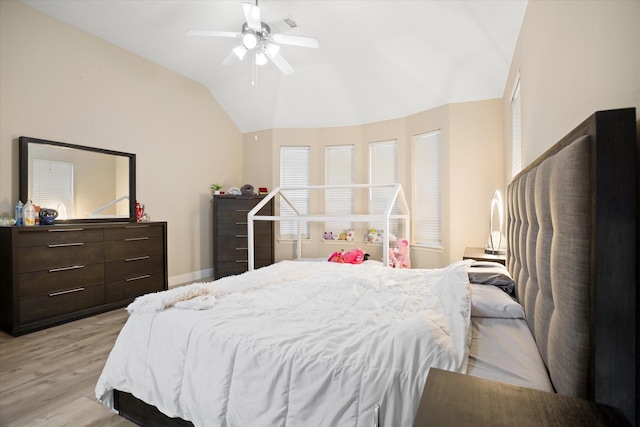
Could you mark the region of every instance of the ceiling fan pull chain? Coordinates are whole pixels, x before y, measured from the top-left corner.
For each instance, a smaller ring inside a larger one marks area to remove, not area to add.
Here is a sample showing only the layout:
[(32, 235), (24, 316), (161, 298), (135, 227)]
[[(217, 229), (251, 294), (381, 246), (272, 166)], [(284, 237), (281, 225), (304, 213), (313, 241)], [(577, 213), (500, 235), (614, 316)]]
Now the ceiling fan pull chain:
[(255, 52), (253, 52), (252, 59), (252, 86), (253, 86), (257, 88), (257, 66), (255, 58)]

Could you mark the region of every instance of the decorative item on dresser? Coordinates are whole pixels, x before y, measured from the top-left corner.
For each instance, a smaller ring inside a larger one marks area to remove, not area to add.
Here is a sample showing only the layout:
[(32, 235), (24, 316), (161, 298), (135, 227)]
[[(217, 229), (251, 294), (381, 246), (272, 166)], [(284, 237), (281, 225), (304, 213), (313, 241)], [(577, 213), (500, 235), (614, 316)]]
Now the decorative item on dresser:
[(167, 251), (166, 222), (135, 223), (123, 222), (119, 223), (89, 223), (31, 227), (0, 227), (0, 327), (13, 335), (19, 335), (127, 305), (138, 295), (167, 289)]
[[(248, 268), (248, 255), (247, 214), (264, 196), (215, 195), (213, 199), (213, 261), (214, 279), (245, 272)], [(272, 264), (274, 260), (273, 235), (273, 227), (272, 222), (261, 222), (255, 226), (254, 235), (255, 255), (254, 262), (256, 268)], [(259, 211), (263, 215), (273, 215), (273, 204), (271, 200)]]

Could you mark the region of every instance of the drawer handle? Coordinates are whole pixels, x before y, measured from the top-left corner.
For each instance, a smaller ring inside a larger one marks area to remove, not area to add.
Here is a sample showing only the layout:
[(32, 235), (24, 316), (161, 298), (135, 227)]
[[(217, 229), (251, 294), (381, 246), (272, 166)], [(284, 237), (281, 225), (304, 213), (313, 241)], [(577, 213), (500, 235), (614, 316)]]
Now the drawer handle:
[(246, 225), (249, 223), (245, 222), (237, 222), (234, 224), (239, 225)]
[(236, 212), (248, 212), (251, 210), (247, 209), (237, 209)]
[(149, 228), (149, 225), (133, 225), (131, 226), (126, 226), (123, 228), (127, 229), (144, 228)]
[(65, 267), (49, 269), (48, 272), (53, 273), (51, 272), (56, 272), (72, 270), (84, 268), (86, 266), (84, 265), (75, 265), (73, 266)]
[(66, 247), (81, 246), (85, 244), (81, 242), (77, 242), (75, 243), (56, 244), (52, 244), (48, 245), (49, 248), (53, 248)]
[(148, 259), (151, 257), (149, 256), (139, 256), (141, 257), (127, 258), (126, 257), (125, 262), (135, 261)]
[(144, 279), (149, 278), (150, 276), (148, 273), (147, 275), (143, 275), (131, 278), (128, 278), (124, 281), (129, 282)]
[(50, 229), (46, 231), (51, 232), (67, 232), (78, 231), (82, 231), (85, 229), (81, 228), (69, 228), (67, 229)]
[(85, 288), (81, 287), (79, 288), (78, 288), (62, 291), (57, 292), (49, 293), (49, 297), (52, 297), (66, 294), (73, 293), (77, 292), (84, 291)]
[(248, 247), (237, 247), (234, 249), (239, 250), (248, 250)]
[(246, 238), (249, 236), (247, 235), (235, 235), (236, 238)]
[(234, 262), (239, 263), (248, 263), (248, 260), (237, 260)]
[(127, 242), (132, 241), (136, 241), (147, 240), (150, 238), (148, 237), (138, 237), (134, 238), (127, 238), (123, 240)]

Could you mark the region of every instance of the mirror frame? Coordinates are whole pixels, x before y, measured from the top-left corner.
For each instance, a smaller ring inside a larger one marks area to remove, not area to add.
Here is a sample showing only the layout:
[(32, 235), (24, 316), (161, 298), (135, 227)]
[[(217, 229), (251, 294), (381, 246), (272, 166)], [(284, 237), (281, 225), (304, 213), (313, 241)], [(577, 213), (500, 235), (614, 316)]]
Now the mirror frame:
[(73, 218), (56, 220), (57, 223), (116, 222), (136, 222), (136, 154), (67, 143), (47, 140), (23, 136), (19, 136), (19, 199), (27, 201), (29, 184), (28, 180), (29, 174), (28, 170), (29, 166), (29, 144), (35, 144), (50, 145), (118, 156), (128, 158), (129, 170), (129, 217), (115, 218), (110, 219), (102, 218)]

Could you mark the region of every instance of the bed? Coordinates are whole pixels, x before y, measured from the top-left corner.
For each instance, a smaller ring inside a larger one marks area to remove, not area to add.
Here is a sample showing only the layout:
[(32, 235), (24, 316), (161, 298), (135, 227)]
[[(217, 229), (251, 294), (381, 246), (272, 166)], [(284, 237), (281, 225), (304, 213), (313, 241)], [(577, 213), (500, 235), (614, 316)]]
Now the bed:
[[(633, 425), (638, 425), (638, 312), (638, 183), (635, 109), (597, 112), (514, 178), (507, 191), (508, 242), (507, 269), (463, 260), (438, 270), (398, 270), (378, 265), (333, 265), (329, 263), (287, 261), (208, 284), (197, 284), (143, 297), (129, 308), (133, 312), (120, 334), (96, 387), (96, 396), (110, 409), (142, 425), (315, 425), (384, 426), (411, 425), (430, 366), (589, 399), (620, 408)], [(507, 294), (511, 285), (518, 302)]]

